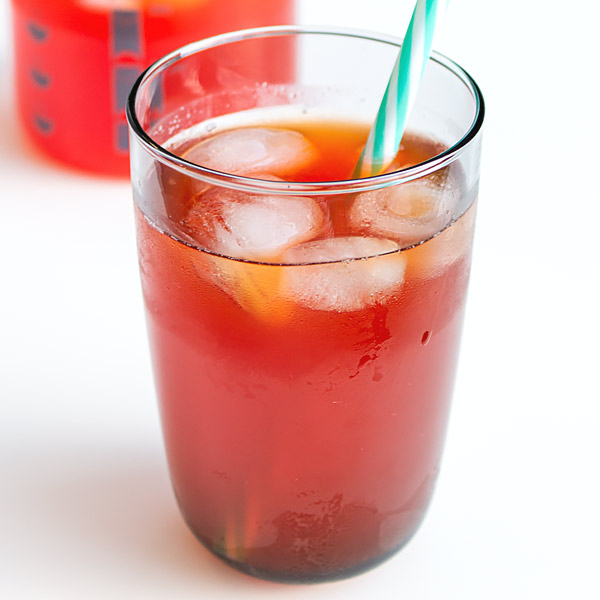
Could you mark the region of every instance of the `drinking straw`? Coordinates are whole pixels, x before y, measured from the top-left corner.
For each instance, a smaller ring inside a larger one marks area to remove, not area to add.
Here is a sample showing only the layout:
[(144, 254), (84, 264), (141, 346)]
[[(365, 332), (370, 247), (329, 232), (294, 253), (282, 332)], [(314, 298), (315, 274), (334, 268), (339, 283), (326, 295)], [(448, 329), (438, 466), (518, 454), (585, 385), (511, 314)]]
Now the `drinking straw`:
[(375, 120), (363, 151), (354, 172), (354, 177), (368, 177), (382, 173), (397, 155), (406, 124), (417, 94), (419, 85), (431, 52), (433, 36), (436, 24), (449, 0), (417, 0), (402, 46), (389, 80)]

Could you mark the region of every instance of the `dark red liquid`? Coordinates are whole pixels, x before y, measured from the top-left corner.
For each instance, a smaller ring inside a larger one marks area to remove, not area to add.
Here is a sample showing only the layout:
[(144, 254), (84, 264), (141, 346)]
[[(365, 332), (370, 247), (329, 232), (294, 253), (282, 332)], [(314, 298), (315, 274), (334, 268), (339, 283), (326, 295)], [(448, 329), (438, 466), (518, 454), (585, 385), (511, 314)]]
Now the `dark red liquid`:
[(125, 175), (129, 174), (128, 135), (124, 104), (129, 90), (138, 75), (155, 60), (185, 44), (227, 31), (257, 26), (288, 23), (293, 21), (293, 0), (140, 0), (136, 3), (105, 1), (105, 5), (114, 9), (103, 8), (98, 0), (64, 0), (13, 0), (16, 85), (21, 120), (28, 134), (49, 155), (74, 166), (99, 173)]
[[(405, 251), (407, 265), (403, 285), (385, 302), (355, 311), (315, 310), (297, 304), (292, 296), (270, 292), (293, 266), (249, 264), (210, 255), (165, 235), (137, 211), (140, 264), (164, 434), (174, 489), (184, 517), (196, 536), (211, 550), (241, 569), (262, 577), (292, 581), (313, 581), (342, 577), (365, 570), (392, 554), (410, 539), (424, 516), (439, 469), (457, 357), (468, 277), (473, 209), (440, 235), (418, 247)], [(352, 164), (347, 145), (336, 147), (337, 135), (312, 140), (319, 144), (334, 173)], [(219, 267), (239, 276), (240, 290), (227, 293), (209, 275)], [(406, 152), (428, 152), (426, 143), (414, 138)], [(254, 295), (240, 288), (250, 279), (262, 293)]]

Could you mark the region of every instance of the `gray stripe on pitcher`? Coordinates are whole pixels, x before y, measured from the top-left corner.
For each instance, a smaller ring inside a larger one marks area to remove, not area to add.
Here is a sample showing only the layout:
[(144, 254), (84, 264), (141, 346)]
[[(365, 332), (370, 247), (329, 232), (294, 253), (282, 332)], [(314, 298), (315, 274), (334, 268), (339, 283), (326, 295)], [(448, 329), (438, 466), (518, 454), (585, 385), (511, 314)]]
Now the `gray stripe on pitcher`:
[(43, 42), (47, 39), (48, 35), (48, 30), (39, 25), (32, 22), (28, 24), (28, 30), (30, 34), (35, 40), (39, 42)]
[(33, 119), (34, 123), (36, 127), (41, 133), (46, 135), (52, 132), (54, 125), (52, 121), (43, 117), (39, 115), (35, 115)]
[(116, 145), (118, 153), (127, 153), (129, 150), (129, 146), (128, 127), (126, 123), (118, 123), (116, 127)]
[(47, 75), (36, 69), (32, 69), (31, 73), (31, 77), (35, 84), (40, 87), (44, 88), (49, 86), (51, 81), (50, 76)]
[(138, 56), (142, 56), (142, 45), (140, 15), (138, 11), (120, 11), (118, 10), (111, 13), (110, 24), (112, 31), (112, 51), (115, 55), (120, 53), (127, 52)]
[(116, 105), (115, 107), (117, 111), (123, 111), (126, 106), (127, 99), (132, 87), (140, 73), (140, 69), (136, 67), (131, 67), (117, 66), (114, 71), (115, 75)]

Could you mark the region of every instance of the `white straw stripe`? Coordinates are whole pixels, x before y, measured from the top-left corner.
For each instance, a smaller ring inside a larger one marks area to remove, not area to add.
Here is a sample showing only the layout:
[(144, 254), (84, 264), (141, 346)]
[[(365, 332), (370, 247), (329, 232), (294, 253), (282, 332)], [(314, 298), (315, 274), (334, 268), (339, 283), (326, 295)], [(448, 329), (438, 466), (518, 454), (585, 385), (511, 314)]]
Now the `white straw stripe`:
[(417, 0), (411, 21), (399, 56), (392, 71), (382, 106), (381, 106), (354, 174), (359, 177), (375, 175), (384, 171), (397, 154), (408, 118), (417, 96), (421, 79), (431, 51), (431, 43), (435, 26), (440, 19), (448, 0)]
[(396, 138), (397, 129), (396, 124), (397, 120), (398, 92), (398, 69), (394, 69), (391, 77), (390, 86), (390, 92), (387, 99), (386, 114), (391, 117), (386, 123), (386, 127), (389, 127), (390, 135), (386, 135), (384, 138), (384, 156), (396, 155), (397, 151), (397, 142), (400, 142)]

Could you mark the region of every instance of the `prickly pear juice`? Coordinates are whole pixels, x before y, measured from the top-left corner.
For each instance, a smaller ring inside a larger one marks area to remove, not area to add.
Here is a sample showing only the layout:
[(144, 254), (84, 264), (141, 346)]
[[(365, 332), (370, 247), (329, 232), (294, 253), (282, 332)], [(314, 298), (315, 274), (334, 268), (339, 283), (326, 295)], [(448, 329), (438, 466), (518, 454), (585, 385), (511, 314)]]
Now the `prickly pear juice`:
[[(131, 86), (142, 71), (153, 61), (185, 44), (230, 30), (293, 21), (293, 0), (12, 0), (15, 56), (15, 78), (19, 112), (24, 129), (40, 148), (51, 156), (76, 167), (95, 172), (122, 176), (129, 174), (128, 141), (125, 104)], [(289, 58), (273, 58), (277, 69), (289, 69)]]
[[(454, 377), (469, 271), (474, 207), (470, 208), (436, 236), (398, 251), (405, 269), (402, 283), (383, 299), (356, 307), (316, 306), (300, 302), (282, 283), (306, 269), (328, 278), (328, 268), (346, 268), (347, 260), (333, 265), (269, 264), (241, 261), (205, 252), (189, 241), (167, 233), (142, 212), (140, 199), (136, 211), (141, 274), (163, 429), (173, 487), (184, 518), (193, 532), (206, 547), (239, 569), (264, 578), (298, 582), (334, 579), (358, 573), (386, 559), (407, 543), (424, 517), (439, 469)], [(302, 175), (302, 181), (348, 179), (368, 132), (358, 124), (322, 124), (298, 127), (319, 149), (322, 159)], [(328, 199), (331, 224), (326, 236), (345, 236), (352, 197)], [(405, 144), (398, 164), (414, 164), (437, 153), (437, 145), (414, 135)], [(214, 271), (231, 272), (234, 289), (215, 284)], [(387, 257), (360, 258), (367, 269)], [(182, 191), (180, 202), (190, 202)]]

